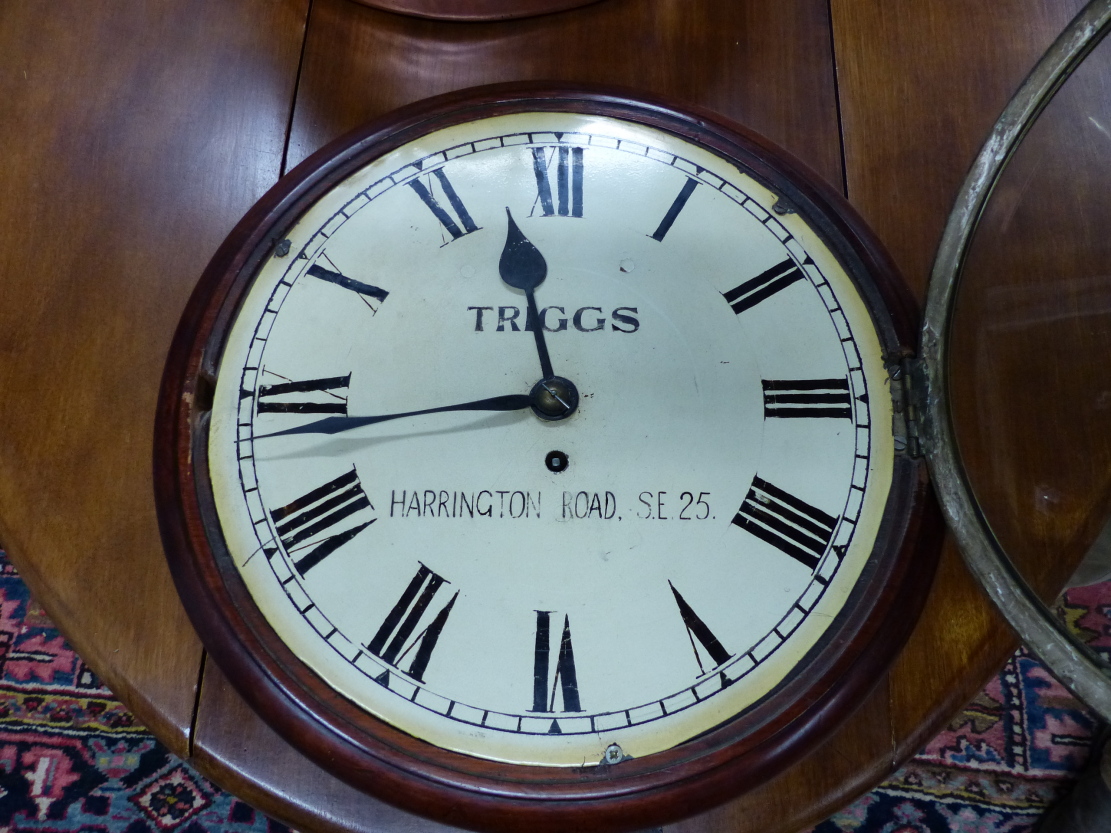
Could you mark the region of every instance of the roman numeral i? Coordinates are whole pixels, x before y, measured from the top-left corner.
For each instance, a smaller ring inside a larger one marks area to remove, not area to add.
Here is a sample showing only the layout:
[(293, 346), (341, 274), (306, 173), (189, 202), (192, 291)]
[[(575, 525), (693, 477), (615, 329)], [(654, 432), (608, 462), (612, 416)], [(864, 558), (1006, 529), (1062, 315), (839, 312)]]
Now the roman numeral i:
[(748, 494), (731, 522), (773, 546), (811, 569), (815, 569), (832, 538), (838, 519), (810, 505), (759, 477), (755, 477)]
[(357, 473), (353, 466), (351, 471), (270, 512), (275, 528), (283, 547), (291, 557), (301, 544), (324, 532), (332, 532), (328, 537), (309, 542), (305, 548), (310, 548), (307, 553), (296, 559), (294, 565), (302, 576), (374, 522), (374, 518), (341, 531), (335, 531), (341, 522), (362, 509), (375, 509), (361, 487)]

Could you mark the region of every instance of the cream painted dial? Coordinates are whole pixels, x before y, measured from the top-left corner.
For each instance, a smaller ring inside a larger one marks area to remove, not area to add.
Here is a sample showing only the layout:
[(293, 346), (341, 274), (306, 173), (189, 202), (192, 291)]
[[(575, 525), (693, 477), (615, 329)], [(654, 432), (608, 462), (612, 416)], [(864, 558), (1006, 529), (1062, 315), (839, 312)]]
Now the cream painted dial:
[(220, 362), (208, 446), (208, 463), (219, 526), (235, 567), (271, 628), (314, 673), (361, 708), (403, 731), (449, 750), (515, 764), (579, 767), (667, 750), (724, 723), (785, 684), (850, 598), (875, 545), (893, 477), (892, 407), (880, 343), (860, 293), (819, 233), (755, 178), (699, 146), (660, 130), (610, 117), (526, 111), (442, 128), (381, 156), (336, 184), (303, 214), (262, 265), (235, 316)]

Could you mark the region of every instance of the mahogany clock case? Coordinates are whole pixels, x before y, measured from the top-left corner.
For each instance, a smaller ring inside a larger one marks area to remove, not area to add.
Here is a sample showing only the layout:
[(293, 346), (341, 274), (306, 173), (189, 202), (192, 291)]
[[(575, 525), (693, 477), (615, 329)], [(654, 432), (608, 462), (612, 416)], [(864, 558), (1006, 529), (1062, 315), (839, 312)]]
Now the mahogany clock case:
[(872, 555), (847, 604), (816, 647), (774, 691), (747, 711), (700, 737), (663, 752), (614, 765), (577, 768), (512, 766), (445, 751), (377, 720), (335, 692), (298, 660), (264, 620), (235, 569), (222, 537), (207, 476), (207, 429), (222, 349), (240, 303), (261, 265), (290, 227), (320, 196), (366, 163), (430, 131), (481, 117), (532, 111), (571, 112), (609, 116), (656, 128), (697, 144), (734, 164), (779, 195), (781, 202), (807, 220), (846, 268), (868, 308), (890, 367), (913, 354), (917, 333), (915, 304), (882, 247), (844, 199), (807, 168), (765, 140), (710, 113), (683, 109), (630, 91), (518, 83), (453, 93), (403, 108), (332, 143), (298, 166), (253, 207), (218, 250), (191, 297), (174, 339), (162, 383), (155, 433), (154, 483), (162, 538), (176, 585), (192, 621), (215, 660), (251, 706), (296, 748), (353, 786), (417, 813), (456, 825), (491, 830), (636, 829), (692, 815), (766, 781), (816, 745), (859, 705), (901, 648), (924, 603), (940, 547), (942, 528), (922, 460), (897, 453), (891, 491)]

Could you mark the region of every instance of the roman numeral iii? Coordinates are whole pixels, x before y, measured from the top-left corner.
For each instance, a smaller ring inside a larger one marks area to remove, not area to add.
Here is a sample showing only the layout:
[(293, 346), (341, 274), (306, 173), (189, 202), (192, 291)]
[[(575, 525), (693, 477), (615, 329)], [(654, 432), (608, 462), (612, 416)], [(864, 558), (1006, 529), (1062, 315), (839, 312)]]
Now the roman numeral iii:
[(744, 312), (795, 282), (804, 278), (803, 272), (791, 259), (787, 259), (753, 278), (722, 294), (737, 315)]
[(843, 379), (794, 380), (762, 380), (765, 418), (852, 418), (852, 411), (848, 380)]
[[(442, 168), (437, 168), (423, 179), (417, 177), (408, 183), (452, 238), (445, 243), (451, 242), (465, 235), (479, 230)], [(437, 195), (438, 190), (448, 205), (442, 203)]]
[(811, 569), (815, 569), (832, 538), (838, 519), (810, 505), (759, 477), (755, 477), (748, 494), (731, 522), (773, 546)]
[[(343, 521), (363, 509), (374, 509), (361, 487), (356, 470), (349, 472), (310, 491), (286, 505), (270, 511), (276, 532), (287, 553), (292, 557), (303, 542), (311, 541), (303, 548), (309, 551), (296, 559), (294, 565), (302, 576), (374, 522), (376, 517), (359, 524), (340, 530)], [(325, 532), (332, 533), (322, 539), (310, 540)]]
[[(534, 659), (534, 688), (532, 712), (554, 713), (557, 687), (560, 691), (564, 713), (582, 711), (579, 694), (569, 622), (569, 617), (565, 615), (553, 677), (551, 676), (550, 661), (551, 636), (550, 627), (551, 611), (536, 611), (536, 629)], [(550, 690), (548, 684), (549, 678), (551, 682)]]
[(367, 646), (370, 652), (392, 666), (399, 668), (402, 661), (415, 649), (415, 653), (406, 673), (421, 683), (430, 659), (458, 596), (458, 591), (417, 635), (413, 634), (437, 593), (446, 580), (421, 563), (420, 567)]
[(289, 381), (277, 384), (260, 386), (258, 392), (257, 413), (347, 414), (347, 398), (346, 393), (351, 377), (350, 373), (344, 376), (301, 381)]
[[(532, 148), (534, 173), (537, 187), (537, 198), (534, 204), (539, 203), (542, 216), (583, 217), (583, 172), (584, 150), (580, 147), (560, 146), (551, 150), (544, 148)], [(555, 161), (555, 200), (549, 170)]]

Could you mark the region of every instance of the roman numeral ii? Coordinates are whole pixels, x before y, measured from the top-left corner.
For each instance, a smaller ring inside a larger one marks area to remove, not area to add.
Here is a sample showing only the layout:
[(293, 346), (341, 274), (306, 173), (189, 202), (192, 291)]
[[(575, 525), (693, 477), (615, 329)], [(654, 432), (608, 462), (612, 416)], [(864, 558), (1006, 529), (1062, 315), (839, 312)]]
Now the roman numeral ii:
[(791, 259), (787, 259), (753, 278), (724, 293), (724, 297), (736, 314), (740, 314), (804, 277), (803, 272)]

